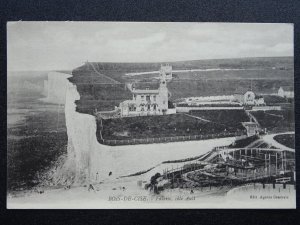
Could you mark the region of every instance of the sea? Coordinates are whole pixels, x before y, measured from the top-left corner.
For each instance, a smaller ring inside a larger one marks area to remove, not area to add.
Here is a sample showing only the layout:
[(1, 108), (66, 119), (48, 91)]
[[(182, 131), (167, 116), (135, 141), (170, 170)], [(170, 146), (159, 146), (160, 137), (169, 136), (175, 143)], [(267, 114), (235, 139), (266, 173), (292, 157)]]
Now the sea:
[(67, 141), (67, 135), (65, 122), (64, 105), (49, 104), (45, 100), (47, 93), (44, 87), (44, 83), (47, 79), (48, 71), (21, 71), (19, 72), (8, 72), (7, 89), (7, 191), (10, 192), (29, 190), (43, 183), (48, 177), (47, 173), (56, 163), (58, 159), (66, 153)]

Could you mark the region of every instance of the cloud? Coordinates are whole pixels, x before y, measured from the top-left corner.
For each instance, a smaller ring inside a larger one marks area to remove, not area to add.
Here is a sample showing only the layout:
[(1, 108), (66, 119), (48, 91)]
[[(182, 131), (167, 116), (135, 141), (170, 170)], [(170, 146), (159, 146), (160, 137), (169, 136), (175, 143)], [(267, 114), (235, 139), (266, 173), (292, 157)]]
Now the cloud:
[(124, 62), (170, 61), (199, 59), (268, 56), (293, 56), (293, 26), (289, 24), (254, 24), (232, 23), (147, 23), (101, 22), (16, 22), (8, 24), (8, 40), (7, 44), (8, 54), (8, 70), (38, 70), (71, 69), (80, 65), (85, 61)]

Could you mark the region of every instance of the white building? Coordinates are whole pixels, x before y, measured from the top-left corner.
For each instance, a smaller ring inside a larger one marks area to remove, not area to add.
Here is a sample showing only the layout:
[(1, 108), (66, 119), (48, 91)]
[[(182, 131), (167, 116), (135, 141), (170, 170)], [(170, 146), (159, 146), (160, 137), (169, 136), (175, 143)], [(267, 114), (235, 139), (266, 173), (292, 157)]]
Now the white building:
[(235, 100), (239, 102), (243, 105), (250, 106), (258, 106), (265, 105), (264, 98), (262, 96), (254, 95), (256, 94), (252, 91), (248, 91), (244, 92), (236, 92), (234, 95)]
[(293, 87), (287, 86), (285, 87), (280, 87), (278, 91), (278, 96), (280, 96), (284, 98), (294, 98), (294, 92)]
[(160, 75), (163, 71), (165, 73), (166, 79), (167, 80), (171, 80), (172, 78), (172, 66), (171, 66), (168, 64), (167, 64), (163, 66), (162, 64), (160, 71)]
[(260, 129), (258, 124), (254, 122), (243, 122), (242, 125), (246, 128), (247, 132), (247, 135), (248, 137), (251, 136), (258, 134)]
[[(121, 111), (121, 116), (133, 116), (156, 115), (160, 115), (171, 114), (176, 113), (176, 109), (168, 109), (168, 97), (167, 80), (167, 76), (172, 76), (172, 67), (168, 66), (162, 66), (160, 72), (160, 80), (158, 88), (153, 88), (153, 85), (150, 84), (139, 88), (139, 83), (131, 85), (131, 91), (133, 96), (131, 100), (127, 100), (121, 103), (120, 103), (119, 107)], [(170, 70), (171, 67), (171, 72)]]

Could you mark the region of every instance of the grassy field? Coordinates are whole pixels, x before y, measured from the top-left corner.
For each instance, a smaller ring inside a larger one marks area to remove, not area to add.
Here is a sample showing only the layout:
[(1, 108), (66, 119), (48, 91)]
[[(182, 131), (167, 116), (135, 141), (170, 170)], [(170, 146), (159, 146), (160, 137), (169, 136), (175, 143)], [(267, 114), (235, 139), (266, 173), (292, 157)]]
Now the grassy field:
[(102, 84), (92, 85), (78, 84), (77, 89), (81, 96), (80, 100), (76, 101), (77, 111), (83, 113), (93, 114), (94, 110), (96, 109), (99, 111), (108, 111), (113, 110), (115, 106), (118, 106), (120, 102), (132, 98), (131, 92), (126, 88), (124, 84)]
[(244, 110), (221, 110), (197, 111), (191, 110), (190, 113), (191, 115), (199, 117), (213, 122), (213, 123), (225, 125), (223, 126), (227, 128), (226, 129), (230, 131), (234, 131), (238, 129), (243, 130), (242, 122), (246, 122), (249, 121), (249, 117), (247, 115)]
[(277, 132), (294, 131), (295, 129), (294, 110), (292, 109), (287, 109), (289, 110), (273, 111), (254, 111), (250, 113), (257, 119), (262, 128), (266, 128), (270, 132)]
[[(171, 95), (170, 101), (182, 98), (196, 96), (225, 95), (232, 95), (239, 89), (247, 90), (251, 87), (254, 92), (260, 94), (270, 94), (277, 93), (279, 87), (288, 85), (292, 86), (294, 73), (292, 57), (277, 57), (273, 58), (255, 58), (233, 59), (203, 60), (196, 60), (180, 62), (172, 62), (173, 70), (198, 69), (211, 69), (204, 71), (181, 73), (175, 73), (175, 78), (168, 82), (168, 88)], [(127, 99), (131, 99), (132, 95), (125, 85), (126, 82), (153, 82), (153, 76), (135, 76), (133, 77), (125, 76), (126, 73), (136, 72), (155, 71), (159, 70), (161, 63), (110, 63), (92, 62), (72, 70), (73, 76), (70, 81), (76, 84), (79, 93), (81, 97), (76, 103), (78, 112), (92, 114), (96, 109), (99, 111), (107, 111), (112, 110), (121, 102)], [(227, 112), (217, 113), (211, 111), (208, 113), (202, 112), (200, 116), (216, 122), (217, 123), (208, 123), (182, 115), (173, 115), (162, 117), (154, 117), (126, 118), (104, 121), (103, 137), (107, 139), (125, 139), (167, 136), (191, 135), (204, 133), (206, 134), (224, 132), (224, 130), (231, 131), (243, 130), (241, 122), (248, 121), (245, 115), (239, 114), (233, 115)], [(263, 126), (272, 131), (289, 130), (293, 130), (293, 113), (286, 113), (280, 117), (259, 112), (254, 112)], [(286, 104), (284, 99), (267, 95), (266, 102), (271, 105), (278, 104)], [(112, 84), (111, 78), (121, 84)], [(98, 72), (94, 72), (94, 67)]]
[[(103, 128), (102, 135), (105, 140), (120, 140), (133, 139), (151, 138), (166, 137), (187, 136), (196, 135), (219, 134), (239, 131), (243, 131), (243, 127), (238, 126), (229, 128), (225, 125), (211, 122), (207, 122), (182, 114), (171, 114), (173, 115), (159, 116), (155, 116), (132, 117), (113, 119), (102, 120)], [(99, 131), (101, 128), (101, 123), (99, 120), (97, 125), (98, 129), (97, 134), (98, 140), (100, 140)]]
[(280, 134), (282, 135), (278, 135), (274, 137), (275, 140), (281, 144), (290, 148), (296, 149), (295, 148), (295, 134)]
[(295, 148), (295, 134), (284, 134), (282, 135), (278, 135), (274, 137), (275, 140), (281, 144), (290, 148), (296, 149)]
[[(176, 62), (171, 62), (173, 70), (196, 69), (215, 69), (217, 70), (181, 73), (175, 73), (175, 77), (172, 81), (168, 83), (168, 88), (172, 95), (170, 100), (173, 101), (180, 98), (195, 96), (226, 95), (231, 95), (238, 89), (248, 90), (252, 84), (252, 89), (257, 93), (269, 94), (277, 93), (279, 86), (293, 85), (293, 78), (294, 74), (292, 57), (275, 57), (273, 58), (255, 58), (233, 59), (199, 60)], [(153, 75), (147, 76), (135, 76), (133, 77), (125, 76), (126, 73), (135, 72), (155, 71), (159, 70), (161, 63), (107, 63), (95, 62), (86, 64), (77, 68), (72, 71), (73, 77), (69, 80), (76, 84), (81, 98), (77, 103), (77, 111), (92, 114), (96, 107), (99, 110), (113, 110), (121, 101), (131, 98), (131, 94), (125, 87), (125, 83), (134, 81), (145, 82), (153, 82)], [(122, 84), (113, 86), (112, 81), (106, 78), (108, 77)], [(101, 76), (94, 71), (93, 67), (101, 74), (106, 76)]]

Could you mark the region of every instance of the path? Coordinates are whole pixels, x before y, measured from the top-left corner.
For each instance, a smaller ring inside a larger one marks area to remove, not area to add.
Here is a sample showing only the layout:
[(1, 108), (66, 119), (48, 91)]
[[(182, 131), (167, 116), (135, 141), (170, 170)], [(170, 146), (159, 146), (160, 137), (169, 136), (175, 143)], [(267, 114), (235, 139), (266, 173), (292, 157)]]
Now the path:
[(205, 122), (212, 122), (210, 121), (197, 116), (192, 115), (185, 113), (183, 113), (184, 115), (194, 118), (201, 120)]
[(260, 126), (260, 125), (256, 118), (255, 119), (255, 115), (254, 117), (248, 110), (245, 110), (245, 111), (249, 118), (253, 120), (254, 122)]
[(295, 134), (295, 132), (284, 132), (286, 133), (282, 133), (270, 134), (262, 136), (262, 138), (265, 142), (269, 143), (273, 146), (280, 149), (285, 149), (295, 152), (295, 149), (290, 148), (279, 143), (274, 139), (274, 136), (285, 134)]
[(112, 78), (100, 73), (101, 72), (98, 72), (92, 63), (88, 62), (89, 64), (89, 66), (90, 64), (95, 72), (96, 73), (101, 76), (104, 77), (117, 84), (122, 84), (120, 82), (113, 79)]

